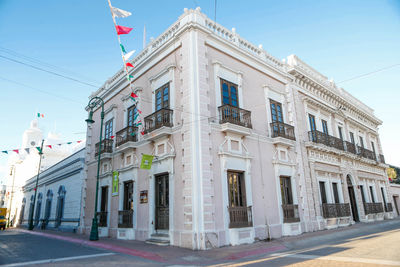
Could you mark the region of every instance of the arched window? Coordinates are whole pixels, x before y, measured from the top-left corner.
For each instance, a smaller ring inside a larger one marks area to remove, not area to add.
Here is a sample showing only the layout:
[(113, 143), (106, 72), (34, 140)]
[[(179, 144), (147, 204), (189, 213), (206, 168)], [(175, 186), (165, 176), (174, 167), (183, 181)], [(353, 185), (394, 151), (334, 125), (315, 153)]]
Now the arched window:
[(52, 202), (53, 194), (52, 190), (49, 189), (47, 192), (46, 196), (47, 196), (46, 200), (45, 211), (44, 222), (44, 226), (47, 226), (48, 224), (51, 212), (51, 206)]
[(66, 190), (65, 191), (65, 187), (61, 185), (59, 188), (58, 192), (57, 205), (56, 214), (55, 227), (59, 227), (61, 223), (61, 220), (63, 216), (64, 207)]
[(26, 200), (25, 196), (22, 201), (21, 212), (20, 210), (19, 224), (21, 225), (23, 223), (25, 210)]
[(41, 208), (43, 195), (44, 194), (40, 193), (38, 195), (37, 205), (36, 203), (35, 218), (34, 224), (36, 227), (39, 223), (40, 219)]
[(30, 224), (31, 217), (33, 220), (33, 213), (34, 199), (34, 195), (32, 195), (30, 199), (29, 211), (28, 222)]

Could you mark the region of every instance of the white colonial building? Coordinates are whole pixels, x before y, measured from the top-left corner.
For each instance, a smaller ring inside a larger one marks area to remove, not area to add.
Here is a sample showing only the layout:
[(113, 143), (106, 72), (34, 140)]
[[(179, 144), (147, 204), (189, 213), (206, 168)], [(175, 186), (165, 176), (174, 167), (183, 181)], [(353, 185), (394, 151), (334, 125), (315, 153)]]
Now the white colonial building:
[(29, 222), (30, 214), (33, 212), (33, 226), (43, 229), (56, 229), (66, 231), (76, 231), (79, 225), (82, 202), (82, 188), (84, 180), (84, 159), (85, 151), (82, 149), (40, 173), (38, 183), (36, 201), (35, 206), (33, 211), (33, 204), (37, 176), (31, 177), (22, 188), (23, 192), (23, 198), (19, 220), (19, 224), (27, 226)]
[[(283, 62), (270, 55), (260, 46), (255, 46), (243, 38), (233, 29), (229, 30), (211, 20), (198, 9), (191, 10), (186, 9), (176, 22), (140, 52), (131, 62), (135, 67), (130, 73), (135, 77), (133, 91), (140, 97), (138, 106), (128, 97), (131, 93), (123, 68), (90, 97), (101, 97), (105, 103), (103, 138), (99, 143), (101, 109), (94, 110), (94, 124), (88, 126), (86, 151), (87, 179), (84, 187), (81, 232), (89, 234), (94, 211), (98, 148), (101, 147), (100, 181), (98, 210), (101, 236), (140, 240), (198, 249), (205, 249), (227, 245), (232, 245), (352, 224), (358, 221), (380, 220), (392, 216), (384, 162), (378, 132), (381, 121), (375, 117), (372, 110), (293, 55)], [(138, 168), (143, 154), (155, 155), (151, 170)], [(133, 122), (139, 108), (142, 112), (145, 135), (141, 135)]]

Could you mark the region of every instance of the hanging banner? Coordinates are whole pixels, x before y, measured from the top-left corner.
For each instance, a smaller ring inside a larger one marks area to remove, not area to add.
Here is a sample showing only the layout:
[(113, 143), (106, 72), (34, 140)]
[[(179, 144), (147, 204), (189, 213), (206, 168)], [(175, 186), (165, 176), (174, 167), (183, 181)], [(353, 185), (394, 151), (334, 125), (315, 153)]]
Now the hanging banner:
[(154, 156), (152, 155), (143, 154), (142, 157), (140, 168), (143, 169), (147, 169), (147, 170), (151, 169), (152, 163)]
[(112, 196), (118, 196), (119, 184), (119, 172), (117, 171), (113, 171), (113, 175), (112, 178), (113, 176), (112, 185)]

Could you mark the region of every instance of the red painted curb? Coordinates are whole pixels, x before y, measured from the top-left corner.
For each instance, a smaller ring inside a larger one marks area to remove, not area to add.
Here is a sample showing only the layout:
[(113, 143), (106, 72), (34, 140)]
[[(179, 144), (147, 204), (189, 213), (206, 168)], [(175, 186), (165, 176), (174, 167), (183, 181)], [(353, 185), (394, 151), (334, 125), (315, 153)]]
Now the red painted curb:
[(257, 249), (256, 250), (246, 251), (240, 252), (230, 256), (224, 258), (223, 260), (235, 260), (250, 256), (261, 254), (270, 253), (268, 252), (273, 252), (281, 250), (286, 249), (286, 247), (282, 245), (278, 246)]
[(100, 241), (94, 241), (96, 242), (69, 237), (68, 237), (45, 233), (39, 232), (30, 231), (19, 229), (18, 231), (35, 235), (42, 236), (70, 242), (88, 246), (100, 248), (110, 250), (112, 251), (135, 256), (159, 262), (166, 262), (166, 260), (157, 254), (155, 253), (127, 248), (109, 244), (104, 243)]

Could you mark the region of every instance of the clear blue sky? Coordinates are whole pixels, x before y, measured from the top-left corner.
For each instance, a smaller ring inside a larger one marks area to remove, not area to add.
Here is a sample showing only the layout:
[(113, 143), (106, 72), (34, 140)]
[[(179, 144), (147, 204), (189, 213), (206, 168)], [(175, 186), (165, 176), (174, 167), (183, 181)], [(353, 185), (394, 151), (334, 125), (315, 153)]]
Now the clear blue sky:
[[(388, 66), (400, 63), (400, 1), (393, 0), (357, 1), (238, 1), (218, 0), (217, 21), (229, 29), (235, 27), (241, 36), (256, 44), (263, 44), (264, 49), (279, 59), (294, 53), (322, 73), (338, 82)], [(73, 77), (99, 87), (122, 66), (119, 49), (107, 1), (86, 1), (78, 0), (62, 1), (0, 0), (0, 55)], [(21, 135), (37, 112), (46, 114), (39, 124), (45, 133), (55, 128), (67, 141), (85, 138), (85, 108), (89, 95), (95, 88), (36, 70), (0, 57), (0, 126), (0, 150), (18, 148), (21, 143)], [(398, 137), (400, 130), (400, 92), (399, 87), (400, 65), (375, 74), (340, 84), (347, 90), (375, 110), (377, 116), (385, 122), (380, 131), (385, 156), (389, 163), (400, 165), (400, 142)], [(193, 8), (199, 5), (210, 18), (214, 18), (214, 0), (142, 1), (114, 0), (112, 5), (134, 13), (131, 17), (119, 20), (121, 25), (133, 27), (131, 34), (122, 37), (125, 48), (139, 51), (142, 47), (143, 26), (146, 24), (148, 38), (152, 36), (156, 37), (181, 16), (184, 7)], [(30, 62), (25, 58), (8, 53), (9, 50), (54, 65), (50, 68), (40, 64)], [(3, 79), (15, 81), (49, 93), (44, 93)], [(0, 155), (0, 166), (5, 164), (7, 157)]]

